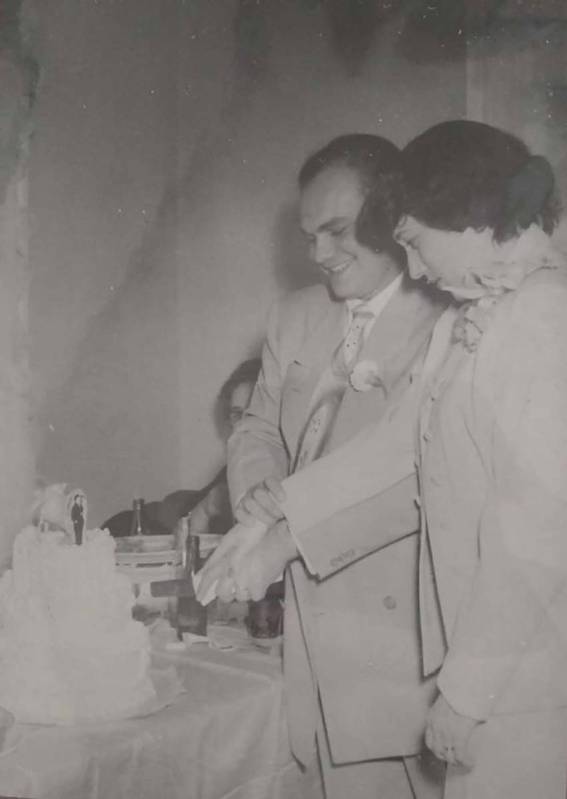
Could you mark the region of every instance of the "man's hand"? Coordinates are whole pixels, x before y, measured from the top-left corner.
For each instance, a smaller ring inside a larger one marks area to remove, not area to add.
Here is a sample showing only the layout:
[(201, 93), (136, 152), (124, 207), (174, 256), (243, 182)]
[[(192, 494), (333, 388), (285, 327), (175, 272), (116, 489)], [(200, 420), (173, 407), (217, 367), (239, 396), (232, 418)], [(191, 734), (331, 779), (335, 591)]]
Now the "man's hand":
[[(246, 555), (262, 538), (267, 532), (267, 526), (256, 521), (254, 528), (238, 524), (234, 527), (224, 536), (222, 541), (209, 558), (200, 572), (201, 579), (196, 597), (201, 601), (205, 598), (209, 590), (216, 583), (220, 584), (233, 574), (234, 570)], [(235, 587), (231, 577), (231, 587), (232, 595), (227, 597), (227, 602), (235, 598)]]
[(226, 574), (219, 582), (217, 593), (221, 599), (236, 599), (242, 601), (250, 599), (258, 601), (264, 597), (269, 586), (280, 578), (288, 563), (297, 557), (298, 553), (297, 548), (286, 522), (280, 522), (263, 536), (258, 543), (234, 564), (230, 573)]
[(426, 744), (436, 757), (452, 765), (461, 765), (471, 769), (474, 764), (468, 746), (470, 736), (475, 727), (481, 722), (470, 717), (457, 714), (441, 693), (428, 714), (425, 738)]
[(280, 505), (285, 499), (285, 493), (282, 488), (280, 480), (274, 477), (267, 477), (265, 480), (253, 487), (242, 497), (235, 510), (236, 519), (244, 525), (252, 526), (259, 521), (270, 527), (283, 518), (283, 514)]

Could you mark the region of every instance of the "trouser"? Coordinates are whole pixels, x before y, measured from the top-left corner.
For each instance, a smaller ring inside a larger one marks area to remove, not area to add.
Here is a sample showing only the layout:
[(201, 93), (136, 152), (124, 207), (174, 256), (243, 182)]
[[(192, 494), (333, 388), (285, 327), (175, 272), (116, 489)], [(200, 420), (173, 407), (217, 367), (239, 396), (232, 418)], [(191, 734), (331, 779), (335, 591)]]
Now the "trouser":
[(317, 743), (318, 765), (322, 775), (325, 799), (442, 799), (445, 771), (445, 765), (426, 750), (421, 755), (406, 757), (378, 759), (346, 764), (333, 764), (323, 720), (320, 713), (316, 739)]

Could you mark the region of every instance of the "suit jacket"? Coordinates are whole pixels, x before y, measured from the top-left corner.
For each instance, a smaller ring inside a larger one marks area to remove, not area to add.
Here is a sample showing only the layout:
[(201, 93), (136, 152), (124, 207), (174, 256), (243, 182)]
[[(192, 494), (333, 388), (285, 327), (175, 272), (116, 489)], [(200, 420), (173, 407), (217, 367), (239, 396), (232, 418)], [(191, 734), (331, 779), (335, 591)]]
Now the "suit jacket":
[[(438, 351), (427, 355), (425, 371), (435, 375), (444, 351), (450, 354), (420, 399), (419, 440), (423, 518), (420, 566), (420, 615), (425, 673), (438, 671), (438, 686), (459, 712), (483, 720), (491, 715), (516, 714), (567, 706), (567, 389), (567, 270), (559, 255), (549, 255), (560, 267), (536, 271), (502, 301), (474, 353), (450, 342), (456, 309), (450, 307), (437, 323), (433, 336)], [(378, 457), (380, 441), (393, 432), (384, 420), (285, 483), (287, 495), (286, 512), (293, 521), (296, 535), (322, 569), (332, 570), (323, 553), (325, 528), (330, 529), (329, 543), (340, 541), (336, 520), (349, 527), (361, 512), (380, 518), (389, 511), (396, 492), (409, 491), (409, 478), (392, 487)], [(355, 478), (343, 482), (339, 498), (331, 497), (331, 518), (321, 501), (322, 487), (343, 454), (367, 478), (361, 482)], [(360, 532), (354, 535), (349, 559), (368, 551), (370, 540)], [(311, 507), (304, 500), (305, 494), (311, 497)]]
[[(317, 579), (297, 560), (287, 574), (284, 664), (292, 745), (299, 760), (308, 761), (312, 749), (319, 693), (333, 758), (337, 763), (416, 753), (421, 748), (425, 713), (431, 698), (432, 682), (421, 679), (417, 609), (418, 508), (415, 473), (393, 486), (387, 514), (380, 519), (360, 508), (346, 527), (334, 515), (324, 527), (335, 529), (313, 571), (325, 579)], [(288, 297), (272, 314), (263, 355), (263, 369), (249, 409), (229, 443), (228, 476), (234, 503), (247, 489), (269, 475), (284, 477), (290, 470), (308, 414), (311, 395), (344, 333), (344, 305), (331, 301), (324, 287), (313, 287)], [(363, 393), (347, 387), (328, 447), (333, 451), (382, 418), (395, 416), (411, 390), (413, 378), (442, 305), (405, 281), (376, 321), (359, 357), (377, 363), (383, 386)], [(407, 450), (407, 431), (416, 419), (410, 419), (399, 440), (391, 436), (383, 460), (396, 459), (398, 447)], [(329, 495), (342, 483), (341, 459), (336, 460)], [(348, 541), (362, 537), (367, 543), (362, 551)]]
[(499, 303), (474, 353), (457, 344), (423, 405), (421, 424), (422, 491), (427, 525), (423, 532), (433, 560), (443, 631), (448, 645), (437, 683), (456, 711), (482, 720), (494, 714), (526, 712), (567, 705), (567, 419), (567, 273), (566, 269), (539, 269)]

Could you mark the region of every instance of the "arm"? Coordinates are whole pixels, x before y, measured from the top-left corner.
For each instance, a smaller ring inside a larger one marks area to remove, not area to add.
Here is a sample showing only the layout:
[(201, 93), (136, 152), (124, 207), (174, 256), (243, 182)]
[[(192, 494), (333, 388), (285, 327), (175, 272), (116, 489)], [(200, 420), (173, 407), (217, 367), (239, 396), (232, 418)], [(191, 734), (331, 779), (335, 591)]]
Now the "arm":
[(248, 409), (228, 443), (228, 461), (227, 472), (231, 501), (234, 509), (248, 491), (268, 477), (283, 478), (289, 471), (289, 458), (279, 428), (281, 389), (285, 372), (285, 366), (280, 346), (281, 308), (277, 304), (270, 313), (267, 335), (262, 354), (262, 368)]
[[(409, 386), (377, 423), (366, 428), (344, 445), (282, 481), (285, 500), (272, 496), (281, 506), (296, 546), (312, 573), (324, 577), (349, 563), (418, 529), (417, 487), (415, 471), (415, 427), (424, 379), (437, 368), (439, 360), (446, 351), (454, 320), (454, 309), (450, 309), (439, 320), (423, 370), (423, 375), (414, 374)], [(283, 359), (277, 357), (277, 319), (273, 317), (264, 354), (267, 375), (278, 371), (273, 367)], [(250, 424), (264, 434), (266, 442), (273, 441), (273, 423), (268, 429), (252, 410)], [(274, 392), (268, 392), (269, 380), (258, 392), (258, 397), (270, 398), (264, 405), (274, 405)], [(244, 451), (243, 432), (251, 428), (240, 426), (239, 431), (240, 451)], [(232, 485), (233, 502), (238, 495), (234, 489), (238, 476), (235, 469)], [(256, 482), (260, 482), (265, 475), (259, 467)]]
[(324, 577), (367, 554), (417, 530), (419, 525), (417, 480), (415, 470), (415, 427), (421, 381), (415, 380), (406, 390), (400, 401), (375, 424), (362, 430), (355, 438), (286, 479), (281, 483), (287, 497), (281, 504), (297, 547), (311, 572)]
[[(450, 344), (457, 307), (450, 306), (439, 319), (432, 334), (424, 364), (418, 363), (401, 397), (393, 399), (392, 406), (377, 423), (362, 430), (355, 438), (282, 483), (288, 499), (282, 505), (297, 545), (313, 572), (323, 577), (345, 564), (418, 529), (418, 494), (415, 470), (416, 421), (424, 385), (441, 365)], [(348, 545), (344, 541), (344, 534), (348, 534)]]
[[(282, 485), (287, 497), (281, 504), (289, 524), (278, 526), (278, 534), (258, 547), (259, 542), (269, 529), (260, 523), (248, 528), (239, 524), (227, 535), (204, 569), (201, 597), (216, 580), (227, 594), (231, 587), (226, 578), (230, 570), (237, 569), (244, 556), (250, 559), (250, 548), (255, 546), (255, 583), (260, 586), (267, 570), (262, 567), (263, 553), (270, 552), (268, 559), (279, 574), (290, 560), (300, 554), (311, 572), (323, 578), (377, 549), (416, 531), (419, 525), (414, 447), (414, 430), (420, 386), (412, 384), (393, 408), (383, 416), (380, 422), (367, 428), (348, 443), (283, 481)], [(250, 584), (250, 580), (240, 571), (240, 585)]]
[(339, 511), (329, 518), (300, 533), (295, 533), (289, 528), (293, 540), (309, 571), (321, 579), (326, 578), (342, 568), (379, 549), (419, 530), (419, 509), (416, 501), (418, 493), (416, 474), (412, 474), (389, 488), (358, 504)]
[(496, 356), (490, 377), (498, 383), (498, 392), (486, 380), (478, 411), (493, 419), (490, 456), (491, 484), (480, 528), (480, 554), (472, 589), (459, 614), (449, 650), (437, 683), (454, 710), (478, 719), (487, 718), (523, 658), (529, 658), (561, 637), (564, 643), (566, 629), (565, 610), (567, 583), (567, 368), (567, 280), (540, 285), (518, 301), (494, 335)]

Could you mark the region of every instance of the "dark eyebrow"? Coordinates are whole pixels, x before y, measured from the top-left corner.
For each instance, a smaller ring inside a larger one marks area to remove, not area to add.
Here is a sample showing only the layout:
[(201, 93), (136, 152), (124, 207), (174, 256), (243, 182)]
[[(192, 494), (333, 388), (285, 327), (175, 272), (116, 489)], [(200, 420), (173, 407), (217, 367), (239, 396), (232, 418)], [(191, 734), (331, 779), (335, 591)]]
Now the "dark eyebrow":
[(318, 228), (321, 231), (325, 231), (336, 228), (337, 226), (346, 225), (350, 224), (351, 220), (349, 217), (333, 217)]

